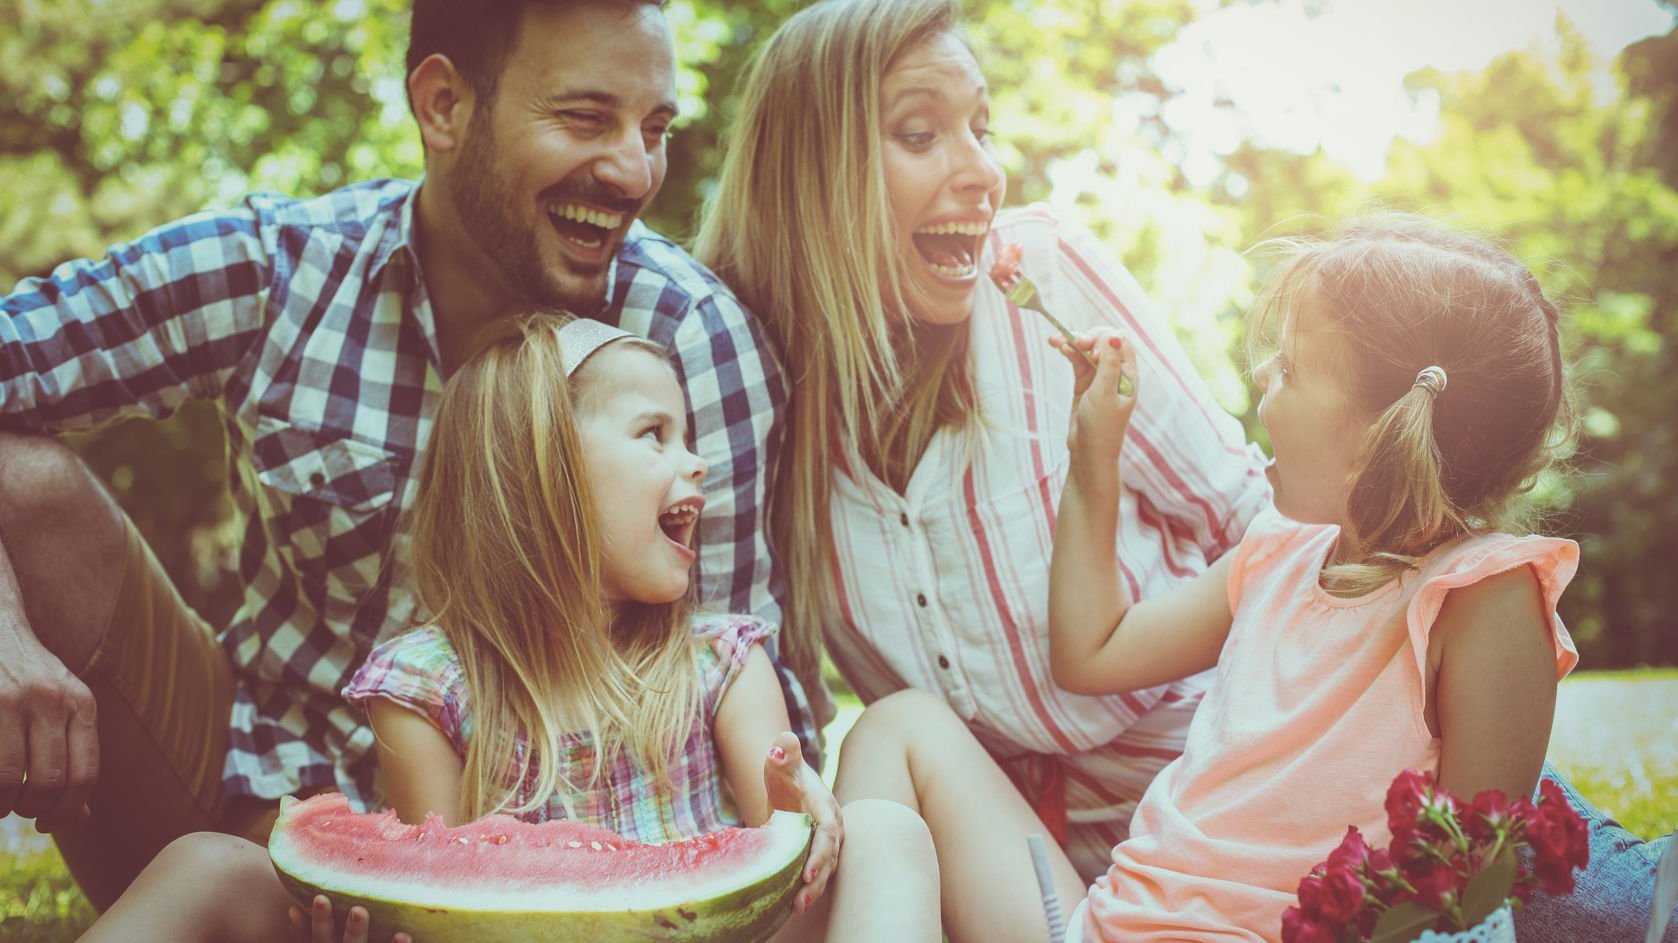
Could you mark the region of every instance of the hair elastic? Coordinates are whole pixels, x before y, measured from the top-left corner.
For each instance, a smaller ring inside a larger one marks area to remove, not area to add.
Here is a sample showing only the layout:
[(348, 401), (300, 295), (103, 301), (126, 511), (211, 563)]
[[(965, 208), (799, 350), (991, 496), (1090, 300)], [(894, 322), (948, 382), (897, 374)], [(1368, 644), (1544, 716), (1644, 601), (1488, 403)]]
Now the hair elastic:
[(1427, 390), (1435, 398), (1446, 389), (1448, 380), (1444, 369), (1436, 365), (1431, 365), (1424, 368), (1417, 373), (1413, 386), (1420, 386)]
[(562, 360), (566, 377), (570, 377), (585, 361), (602, 347), (616, 340), (637, 336), (632, 333), (590, 318), (578, 317), (564, 324), (558, 332)]

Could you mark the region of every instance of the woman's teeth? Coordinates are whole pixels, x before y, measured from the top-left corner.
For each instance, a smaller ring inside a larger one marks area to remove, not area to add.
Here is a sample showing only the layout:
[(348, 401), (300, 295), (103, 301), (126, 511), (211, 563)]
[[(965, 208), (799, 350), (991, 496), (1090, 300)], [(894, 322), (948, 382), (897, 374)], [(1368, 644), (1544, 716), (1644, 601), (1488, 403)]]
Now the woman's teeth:
[(976, 272), (976, 263), (980, 242), (989, 230), (989, 221), (956, 221), (925, 226), (914, 231), (912, 238), (917, 250), (934, 273), (943, 277), (959, 280), (972, 278)]

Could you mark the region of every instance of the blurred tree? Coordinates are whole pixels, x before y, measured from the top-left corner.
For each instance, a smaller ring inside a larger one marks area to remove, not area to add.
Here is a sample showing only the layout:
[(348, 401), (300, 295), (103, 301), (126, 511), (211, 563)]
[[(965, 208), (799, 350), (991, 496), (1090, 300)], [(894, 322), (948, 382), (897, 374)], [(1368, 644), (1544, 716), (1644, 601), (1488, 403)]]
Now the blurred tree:
[(1582, 433), (1573, 472), (1541, 480), (1537, 494), (1582, 544), (1581, 574), (1562, 602), (1562, 612), (1591, 667), (1678, 663), (1678, 635), (1671, 631), (1678, 590), (1667, 569), (1678, 552), (1678, 506), (1671, 483), (1678, 478), (1678, 444), (1670, 414), (1678, 398), (1678, 348), (1671, 343), (1678, 319), (1678, 192), (1673, 188), (1678, 131), (1673, 62), (1678, 60), (1678, 34), (1645, 40), (1622, 57), (1615, 84), (1605, 92), (1593, 79), (1598, 66), (1582, 36), (1563, 20), (1559, 57), (1520, 52), (1502, 56), (1478, 74), (1415, 76), (1416, 85), (1438, 90), (1442, 100), (1442, 134), (1424, 147), (1399, 143), (1378, 195), (1417, 206), (1447, 208), (1451, 218), (1470, 228), (1498, 234), (1537, 272), (1550, 294), (1563, 300), (1565, 332), (1577, 387)]
[[(1415, 93), (1440, 96), (1442, 133), (1432, 144), (1395, 146), (1388, 178), (1371, 187), (1322, 154), (1300, 156), (1244, 144), (1223, 157), (1210, 187), (1185, 177), (1185, 141), (1171, 125), (1173, 90), (1160, 78), (1153, 56), (1210, 5), (1202, 0), (1082, 0), (1076, 3), (968, 0), (969, 26), (994, 93), (993, 126), (1010, 179), (1009, 203), (1048, 200), (1091, 227), (1135, 270), (1227, 407), (1250, 416), (1251, 402), (1233, 350), (1255, 269), (1241, 251), (1258, 238), (1314, 226), (1376, 200), (1429, 211), (1447, 205), (1458, 223), (1508, 236), (1524, 258), (1546, 260), (1545, 283), (1576, 300), (1569, 341), (1581, 364), (1587, 436), (1579, 475), (1546, 481), (1542, 496), (1571, 513), (1588, 558), (1566, 612), (1595, 665), (1678, 661), (1677, 643), (1659, 632), (1662, 616), (1678, 607), (1678, 586), (1656, 569), (1678, 539), (1678, 509), (1665, 482), (1678, 473), (1678, 445), (1663, 412), (1678, 396), (1671, 344), (1678, 261), (1678, 106), (1674, 102), (1678, 39), (1659, 36), (1626, 52), (1616, 95), (1595, 94), (1583, 45), (1574, 37), (1561, 59), (1519, 52), (1473, 74), (1416, 76)], [(228, 205), (253, 188), (312, 195), (356, 179), (419, 174), (423, 158), (406, 107), (402, 69), (407, 0), (0, 0), (0, 213), (0, 289), (72, 256), (100, 257), (109, 244), (205, 206)], [(219, 623), (237, 595), (221, 574), (231, 511), (222, 494), (224, 447), (215, 410), (190, 407), (168, 422), (119, 425), (76, 442), (147, 535), (191, 602)], [(647, 222), (679, 239), (690, 235), (721, 159), (739, 78), (752, 50), (805, 0), (671, 0), (666, 9), (679, 48), (682, 119), (671, 143), (670, 177)]]

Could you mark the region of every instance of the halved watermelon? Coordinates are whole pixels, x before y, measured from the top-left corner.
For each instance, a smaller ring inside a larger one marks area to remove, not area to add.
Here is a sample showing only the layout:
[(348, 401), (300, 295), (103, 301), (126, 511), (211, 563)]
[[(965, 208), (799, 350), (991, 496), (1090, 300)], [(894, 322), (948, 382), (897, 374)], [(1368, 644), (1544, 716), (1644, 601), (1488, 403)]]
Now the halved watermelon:
[(386, 939), (398, 929), (412, 933), (417, 943), (524, 943), (528, 941), (763, 941), (787, 919), (813, 833), (809, 816), (778, 812), (761, 828), (737, 828), (665, 844), (637, 844), (603, 828), (561, 821), (530, 825), (508, 816), (492, 816), (468, 825), (448, 827), (434, 814), (418, 825), (402, 824), (393, 813), (355, 814), (342, 794), (325, 794), (302, 801), (284, 800), (268, 849), (286, 888), (305, 903), (317, 893), (328, 895), (340, 913), (358, 903), (369, 911), (371, 939)]

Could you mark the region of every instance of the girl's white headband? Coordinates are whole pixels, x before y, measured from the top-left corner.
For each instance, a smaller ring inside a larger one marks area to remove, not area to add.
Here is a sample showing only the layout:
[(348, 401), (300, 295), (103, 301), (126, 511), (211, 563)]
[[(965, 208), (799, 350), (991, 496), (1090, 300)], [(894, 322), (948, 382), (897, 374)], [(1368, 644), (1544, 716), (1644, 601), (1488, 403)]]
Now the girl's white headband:
[(605, 345), (619, 339), (638, 336), (621, 329), (590, 318), (580, 317), (565, 324), (558, 332), (562, 360), (566, 376), (570, 377), (587, 359)]

